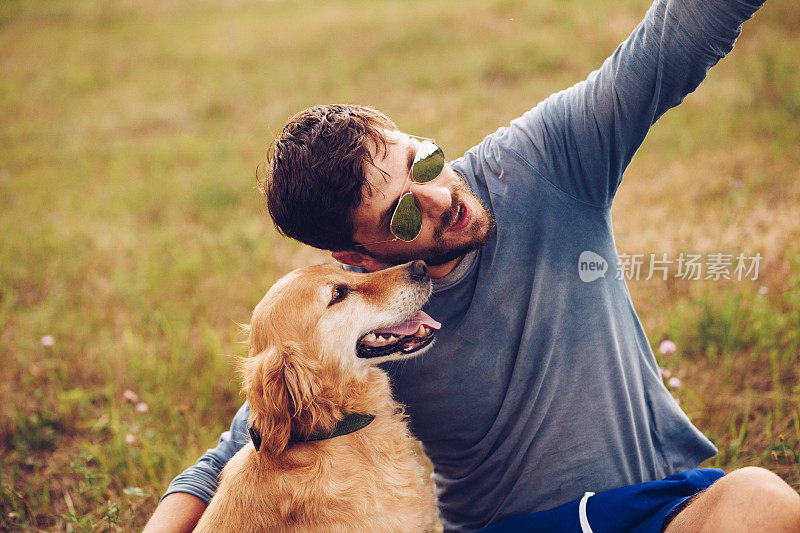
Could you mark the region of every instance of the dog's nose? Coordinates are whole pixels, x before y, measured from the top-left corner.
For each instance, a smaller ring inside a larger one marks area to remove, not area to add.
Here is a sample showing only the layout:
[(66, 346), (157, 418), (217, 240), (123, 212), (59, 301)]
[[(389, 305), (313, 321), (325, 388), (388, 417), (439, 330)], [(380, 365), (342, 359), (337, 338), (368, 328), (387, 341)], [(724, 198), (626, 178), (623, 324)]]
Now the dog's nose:
[(422, 280), (428, 278), (428, 270), (427, 266), (424, 261), (416, 260), (411, 263), (410, 268), (410, 277), (414, 280)]

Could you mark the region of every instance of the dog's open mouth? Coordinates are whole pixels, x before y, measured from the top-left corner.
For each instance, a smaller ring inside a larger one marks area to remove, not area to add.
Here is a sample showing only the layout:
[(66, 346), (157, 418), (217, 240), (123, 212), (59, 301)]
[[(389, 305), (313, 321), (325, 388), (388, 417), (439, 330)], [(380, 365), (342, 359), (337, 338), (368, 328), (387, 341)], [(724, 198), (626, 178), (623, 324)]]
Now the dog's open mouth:
[(435, 338), (434, 330), (440, 329), (441, 324), (425, 313), (420, 310), (411, 318), (399, 324), (386, 328), (377, 329), (366, 334), (359, 341), (357, 347), (357, 356), (361, 358), (371, 358), (399, 354), (407, 355), (417, 351), (429, 345)]

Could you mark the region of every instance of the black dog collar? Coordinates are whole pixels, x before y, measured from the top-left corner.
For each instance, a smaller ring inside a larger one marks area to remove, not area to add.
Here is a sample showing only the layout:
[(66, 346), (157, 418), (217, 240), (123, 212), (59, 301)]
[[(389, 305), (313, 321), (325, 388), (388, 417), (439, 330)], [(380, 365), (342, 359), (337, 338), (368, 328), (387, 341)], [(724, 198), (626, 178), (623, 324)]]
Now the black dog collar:
[[(317, 432), (313, 433), (306, 438), (301, 438), (291, 437), (289, 442), (293, 443), (314, 441), (332, 438), (352, 433), (365, 427), (371, 423), (375, 417), (374, 415), (358, 414), (348, 414), (338, 422), (331, 432)], [(260, 449), (263, 436), (251, 426), (247, 427), (256, 451)]]

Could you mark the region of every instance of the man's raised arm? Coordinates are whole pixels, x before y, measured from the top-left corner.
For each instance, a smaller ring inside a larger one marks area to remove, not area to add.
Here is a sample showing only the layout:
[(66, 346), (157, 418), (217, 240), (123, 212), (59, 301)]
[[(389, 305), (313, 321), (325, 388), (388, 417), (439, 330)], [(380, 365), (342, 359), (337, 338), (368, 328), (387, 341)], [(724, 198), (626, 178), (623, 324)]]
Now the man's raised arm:
[(230, 430), (223, 433), (220, 438), (217, 447), (209, 450), (193, 465), (174, 478), (153, 515), (145, 527), (145, 533), (192, 531), (217, 489), (220, 472), (237, 451), (249, 440), (247, 425), (249, 414), (249, 406), (246, 402), (239, 410), (233, 419)]
[(656, 0), (630, 37), (586, 80), (551, 96), (486, 140), (485, 150), (499, 149), (525, 161), (534, 175), (547, 180), (564, 192), (597, 207), (608, 207), (622, 179), (622, 174), (650, 128), (661, 115), (678, 104), (701, 83), (710, 68), (731, 50), (744, 22), (763, 4), (762, 0)]

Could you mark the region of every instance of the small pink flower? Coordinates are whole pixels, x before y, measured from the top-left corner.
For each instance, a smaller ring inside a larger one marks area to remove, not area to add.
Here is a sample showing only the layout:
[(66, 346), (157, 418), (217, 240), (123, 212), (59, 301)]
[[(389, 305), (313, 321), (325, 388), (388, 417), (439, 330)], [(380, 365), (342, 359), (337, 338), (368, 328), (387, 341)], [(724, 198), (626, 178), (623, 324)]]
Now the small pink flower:
[(665, 340), (660, 343), (659, 348), (659, 352), (663, 355), (671, 355), (676, 352), (677, 348), (674, 342), (670, 340)]
[(679, 405), (681, 404), (679, 403), (681, 403), (679, 398), (674, 396), (673, 397), (673, 398), (676, 404)]
[(129, 433), (125, 435), (124, 440), (125, 444), (130, 445), (134, 445), (137, 443), (137, 439), (135, 435)]
[(145, 413), (149, 411), (149, 409), (148, 405), (144, 402), (140, 402), (135, 405), (134, 410), (135, 412), (140, 413)]
[(138, 395), (133, 391), (129, 389), (127, 389), (123, 392), (122, 396), (124, 400), (130, 403), (134, 403), (138, 402)]
[(668, 384), (670, 388), (678, 388), (681, 386), (681, 382), (679, 378), (675, 377), (672, 377), (668, 380)]
[(761, 295), (766, 295), (768, 292), (768, 287), (766, 286), (760, 286), (758, 292)]
[(672, 372), (669, 370), (664, 368), (659, 368), (662, 379), (668, 379), (672, 376)]
[(55, 341), (54, 342), (54, 337), (50, 335), (46, 335), (42, 337), (41, 338), (41, 344), (46, 347), (51, 347), (54, 345)]

